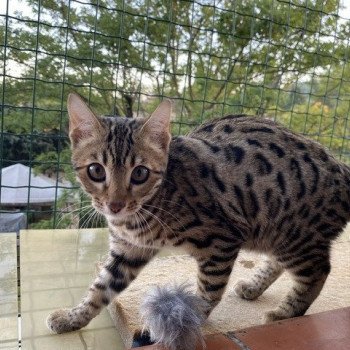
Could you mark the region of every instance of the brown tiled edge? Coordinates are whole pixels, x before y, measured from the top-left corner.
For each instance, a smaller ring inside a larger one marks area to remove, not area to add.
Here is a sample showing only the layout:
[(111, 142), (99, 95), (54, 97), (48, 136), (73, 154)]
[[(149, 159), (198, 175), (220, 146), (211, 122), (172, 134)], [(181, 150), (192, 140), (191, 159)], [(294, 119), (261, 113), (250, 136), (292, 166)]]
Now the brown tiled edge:
[(257, 326), (229, 333), (226, 335), (233, 340), (238, 339), (247, 349), (258, 350), (264, 350), (279, 349), (290, 350), (294, 349), (303, 350), (350, 350), (350, 307), (338, 309), (300, 317), (280, 321), (265, 325)]
[(225, 335), (236, 344), (239, 348), (239, 349), (244, 350), (252, 350), (245, 344), (244, 344), (242, 340), (235, 336), (236, 335), (232, 332), (230, 332)]
[[(227, 337), (221, 334), (213, 334), (215, 335), (211, 335), (205, 336), (205, 348), (204, 348), (199, 344), (196, 349), (197, 350), (204, 350), (202, 349), (209, 350), (250, 350), (246, 347), (242, 347), (238, 344), (240, 344), (244, 345), (239, 339), (237, 344), (231, 340)], [(148, 345), (150, 346), (146, 346), (132, 349), (133, 350), (137, 349), (142, 350), (167, 350), (166, 348), (159, 345)]]
[[(303, 350), (350, 350), (350, 307), (339, 309), (280, 321), (265, 325), (257, 326), (233, 332), (229, 332), (226, 336), (222, 334), (209, 335), (205, 337), (206, 350), (266, 350), (279, 349), (290, 350), (294, 349)], [(137, 348), (143, 350), (168, 350), (160, 345), (151, 345)], [(196, 350), (203, 350), (201, 345), (198, 345)]]
[[(237, 342), (229, 339), (228, 337), (221, 334), (216, 334), (214, 335), (209, 335), (205, 337), (205, 341), (206, 345), (205, 350), (249, 350), (239, 339)], [(197, 346), (197, 350), (203, 350), (201, 346)]]

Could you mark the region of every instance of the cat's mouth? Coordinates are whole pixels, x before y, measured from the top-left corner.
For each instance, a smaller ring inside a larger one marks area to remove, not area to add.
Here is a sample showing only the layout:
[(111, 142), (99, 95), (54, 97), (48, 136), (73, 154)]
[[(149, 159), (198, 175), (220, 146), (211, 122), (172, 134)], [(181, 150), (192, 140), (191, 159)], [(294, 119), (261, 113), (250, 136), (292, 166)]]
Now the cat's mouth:
[(130, 207), (127, 206), (117, 211), (111, 209), (107, 207), (104, 208), (104, 213), (103, 213), (107, 219), (108, 220), (118, 221), (122, 222), (135, 217), (140, 208), (138, 206), (134, 206)]
[(142, 206), (134, 202), (128, 203), (124, 205), (118, 204), (117, 202), (112, 204), (102, 203), (98, 201), (93, 201), (93, 206), (96, 210), (96, 211), (105, 216), (108, 221), (119, 222), (124, 222), (135, 217), (140, 210)]
[(108, 209), (106, 209), (103, 211), (103, 215), (109, 220), (120, 220), (120, 221), (124, 220), (129, 217), (132, 213), (125, 211), (127, 210), (122, 210), (116, 213)]

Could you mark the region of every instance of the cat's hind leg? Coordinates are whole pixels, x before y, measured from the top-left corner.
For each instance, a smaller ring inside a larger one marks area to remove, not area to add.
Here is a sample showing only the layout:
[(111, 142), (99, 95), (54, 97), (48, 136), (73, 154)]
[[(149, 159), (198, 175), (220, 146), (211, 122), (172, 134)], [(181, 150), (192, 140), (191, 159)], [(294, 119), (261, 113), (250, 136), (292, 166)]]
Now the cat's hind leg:
[(257, 269), (257, 270), (253, 276), (250, 280), (239, 280), (234, 287), (234, 293), (243, 299), (252, 300), (257, 298), (280, 276), (283, 271), (282, 265), (273, 260), (265, 260), (264, 265)]
[(292, 275), (294, 280), (294, 284), (292, 288), (275, 310), (268, 312), (265, 316), (265, 322), (270, 322), (304, 315), (309, 307), (318, 296), (321, 291), (331, 269), (329, 256), (328, 252), (320, 252), (316, 247), (314, 251), (310, 251), (305, 255), (288, 262), (285, 267)]

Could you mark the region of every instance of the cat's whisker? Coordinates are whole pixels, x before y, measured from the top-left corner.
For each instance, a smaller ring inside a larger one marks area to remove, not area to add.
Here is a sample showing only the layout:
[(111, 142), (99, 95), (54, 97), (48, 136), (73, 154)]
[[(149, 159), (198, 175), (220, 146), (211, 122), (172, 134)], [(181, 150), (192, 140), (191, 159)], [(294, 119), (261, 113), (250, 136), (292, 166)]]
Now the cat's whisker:
[(137, 234), (139, 235), (138, 236), (142, 235), (141, 236), (142, 240), (141, 244), (144, 245), (146, 245), (146, 238), (144, 236), (145, 230), (143, 224), (144, 226), (144, 222), (148, 223), (146, 222), (141, 213), (136, 212), (136, 219), (138, 226), (139, 224), (141, 228), (141, 232)]
[[(89, 205), (84, 206), (86, 207), (81, 207), (81, 205), (80, 204), (76, 203), (69, 205), (63, 208), (57, 212), (57, 215), (75, 214), (73, 213), (78, 212), (87, 208), (91, 206), (91, 204)], [(70, 210), (74, 207), (77, 206), (79, 205), (79, 207), (73, 210)]]
[(86, 223), (85, 224), (85, 228), (92, 227), (93, 229), (94, 225), (93, 224), (95, 216), (96, 215), (95, 212), (91, 212), (93, 213), (90, 213), (90, 215)]
[(142, 213), (141, 212), (139, 213), (142, 219), (146, 225), (148, 229), (149, 232), (152, 232), (152, 230), (149, 224), (149, 223)]
[(96, 227), (96, 220), (98, 216), (97, 217), (97, 213), (95, 209), (91, 214), (90, 219), (87, 224), (87, 226), (94, 228)]
[(140, 225), (141, 230), (141, 234), (145, 232), (146, 230), (144, 224), (144, 223), (148, 224), (146, 220), (144, 218), (141, 213), (136, 212), (136, 214), (135, 212), (136, 216), (137, 220), (139, 226)]
[(90, 205), (85, 205), (87, 206), (80, 207), (71, 211), (67, 212), (68, 213), (74, 214), (77, 213), (81, 213), (87, 210), (91, 210), (89, 209), (94, 208)]
[(168, 227), (171, 231), (172, 231), (167, 224), (163, 222), (159, 217), (148, 210), (142, 207), (141, 209), (140, 207), (140, 213), (143, 212), (149, 215), (155, 219), (156, 221), (160, 223), (163, 228), (164, 230), (167, 225)]
[[(142, 219), (146, 224), (150, 233), (151, 233), (152, 245), (154, 242), (152, 235), (152, 231), (150, 226), (148, 222), (142, 214), (143, 213), (139, 212), (138, 213)], [(146, 244), (147, 242), (146, 237), (144, 237), (144, 241), (143, 244), (146, 245), (148, 244)]]
[(80, 228), (85, 228), (85, 225), (88, 224), (91, 218), (94, 213), (95, 212), (93, 207), (92, 207), (80, 218), (80, 222), (82, 222), (82, 225), (81, 223)]
[(80, 204), (76, 203), (72, 203), (72, 204), (67, 205), (62, 208), (60, 208), (59, 212), (62, 212), (69, 211), (73, 208), (75, 208)]
[(71, 217), (70, 221), (73, 221), (76, 217), (77, 216), (74, 212), (74, 211), (61, 211), (57, 213), (58, 219), (56, 223), (55, 228), (59, 228), (60, 225), (66, 218), (70, 218)]
[(86, 227), (89, 227), (94, 228), (95, 226), (94, 227), (94, 223), (96, 216), (96, 211), (95, 211), (91, 213), (90, 216), (90, 217), (87, 223), (86, 222)]
[(84, 213), (84, 215), (82, 216), (78, 216), (78, 222), (79, 228), (85, 228), (85, 223), (86, 221), (89, 217), (91, 213), (91, 211)]
[(83, 205), (84, 206), (89, 205), (87, 204), (91, 205), (91, 201), (86, 201), (82, 202), (78, 202), (72, 203), (68, 205), (67, 205), (61, 209), (63, 209), (66, 210), (77, 207), (79, 208)]
[(136, 224), (137, 228), (140, 228), (141, 232), (143, 232), (143, 228), (140, 222), (139, 218), (137, 214), (137, 211), (134, 215), (133, 220), (134, 218), (134, 224)]
[[(166, 214), (169, 214), (179, 222), (182, 228), (184, 228), (184, 227), (179, 219), (177, 218), (171, 213), (164, 209), (160, 208), (156, 206), (151, 206), (157, 209), (163, 210)], [(171, 232), (174, 238), (178, 238), (180, 236), (172, 229), (171, 228)], [(160, 218), (156, 216), (158, 219)], [(167, 227), (169, 227), (168, 224)], [(151, 213), (150, 211), (149, 213)]]
[(70, 211), (61, 211), (60, 214), (60, 218), (57, 222), (56, 224), (56, 228), (58, 228), (61, 222), (65, 219), (71, 216), (71, 221), (72, 221), (78, 218), (80, 213), (85, 210), (91, 208), (91, 205), (85, 205), (87, 206), (77, 208), (77, 209)]
[[(141, 218), (144, 219), (141, 213), (137, 212), (135, 212), (135, 219), (138, 225), (140, 224), (141, 227), (143, 226)], [(145, 247), (150, 246), (154, 243), (152, 241), (152, 244), (147, 244), (147, 242), (145, 238), (142, 242), (141, 240), (141, 246), (145, 246)], [(140, 252), (140, 257), (142, 258), (147, 257), (146, 250), (147, 249), (145, 249)], [(141, 228), (142, 231), (141, 233), (145, 231)], [(147, 224), (147, 221), (146, 222)]]
[(92, 223), (92, 227), (95, 228), (99, 227), (100, 222), (101, 224), (101, 219), (100, 215), (96, 210), (94, 213), (94, 218)]
[(104, 219), (103, 215), (96, 211), (95, 210), (96, 216), (96, 228), (98, 224), (104, 223)]
[(140, 210), (141, 210), (152, 216), (153, 218), (159, 222), (165, 231), (166, 232), (168, 231), (164, 228), (167, 228), (173, 235), (174, 233), (174, 231), (163, 221), (156, 215), (151, 212), (148, 210), (142, 207)]
[(180, 219), (179, 219), (173, 214), (169, 211), (164, 209), (157, 206), (150, 205), (148, 204), (144, 204), (144, 206), (148, 206), (147, 207), (156, 209), (164, 212), (172, 217), (180, 224), (183, 229), (184, 227), (182, 223), (181, 223)]
[(163, 199), (161, 199), (161, 202), (166, 202), (172, 204), (170, 205), (174, 205), (176, 206), (184, 209), (185, 210), (189, 209), (184, 206), (174, 201)]

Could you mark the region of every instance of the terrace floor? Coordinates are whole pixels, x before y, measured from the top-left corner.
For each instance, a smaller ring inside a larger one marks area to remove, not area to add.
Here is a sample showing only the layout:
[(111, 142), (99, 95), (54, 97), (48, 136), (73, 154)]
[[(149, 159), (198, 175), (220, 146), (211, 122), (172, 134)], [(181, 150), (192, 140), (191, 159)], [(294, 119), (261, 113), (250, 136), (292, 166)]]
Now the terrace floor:
[[(85, 293), (96, 272), (96, 264), (107, 251), (108, 234), (106, 230), (87, 230), (83, 231), (71, 230), (29, 230), (20, 232), (20, 276), (21, 284), (20, 299), (17, 298), (17, 274), (16, 233), (0, 234), (0, 349), (18, 349), (18, 340), (21, 340), (22, 349), (29, 350), (73, 350), (96, 349), (100, 350), (109, 349), (124, 349), (121, 339), (116, 330), (106, 309), (83, 330), (61, 335), (52, 334), (46, 327), (45, 321), (49, 313), (58, 308), (74, 306)], [(21, 315), (19, 323), (18, 311)]]
[[(89, 229), (87, 230), (33, 230), (21, 231), (19, 248), (17, 248), (15, 233), (0, 234), (0, 349), (19, 349), (19, 343), (24, 350), (54, 350), (58, 349), (73, 350), (87, 349), (108, 350), (124, 350), (122, 338), (116, 330), (115, 325), (107, 310), (80, 331), (59, 335), (52, 334), (46, 327), (45, 321), (48, 314), (57, 308), (74, 306), (85, 293), (97, 270), (97, 264), (107, 252), (108, 234), (105, 229)], [(267, 326), (259, 326), (240, 330), (223, 335), (213, 333), (207, 336), (207, 350), (249, 349), (254, 350), (276, 349), (321, 350), (331, 349), (340, 350), (350, 349), (350, 308), (325, 313), (312, 315)], [(349, 231), (345, 234), (347, 246), (350, 246)], [(343, 263), (350, 268), (350, 254)], [(20, 293), (17, 287), (17, 277), (20, 277)], [(159, 347), (151, 346), (143, 349), (160, 349)], [(350, 286), (345, 286), (344, 291), (349, 292)], [(345, 306), (350, 306), (350, 300), (345, 301)], [(340, 285), (342, 276), (338, 276)]]

